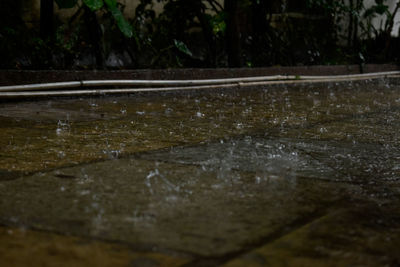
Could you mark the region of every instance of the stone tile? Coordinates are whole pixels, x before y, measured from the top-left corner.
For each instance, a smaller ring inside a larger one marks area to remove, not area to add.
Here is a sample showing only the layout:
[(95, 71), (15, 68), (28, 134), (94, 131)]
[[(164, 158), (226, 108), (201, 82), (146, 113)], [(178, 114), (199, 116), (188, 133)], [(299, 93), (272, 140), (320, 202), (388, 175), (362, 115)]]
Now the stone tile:
[(377, 206), (370, 203), (364, 206), (359, 204), (346, 210), (338, 210), (311, 222), (292, 232), (272, 242), (228, 262), (224, 266), (331, 266), (397, 266), (400, 262), (400, 257), (398, 253), (398, 247), (400, 243), (400, 232), (399, 215), (398, 208)]
[(204, 168), (217, 169), (226, 168), (256, 173), (261, 180), (263, 175), (290, 175), (298, 177), (357, 183), (370, 182), (379, 183), (383, 181), (399, 181), (400, 173), (398, 160), (400, 152), (391, 145), (383, 145), (379, 143), (367, 143), (331, 140), (312, 140), (300, 138), (281, 138), (253, 136), (244, 136), (243, 138), (239, 138), (207, 143), (200, 146), (181, 146), (157, 152), (143, 153), (138, 157), (146, 159), (172, 162), (182, 164), (191, 164), (198, 165)]
[[(227, 263), (231, 264), (316, 265), (395, 265), (399, 263), (394, 249), (398, 247), (399, 167), (400, 93), (398, 85), (390, 85), (384, 80), (374, 82), (284, 86), (213, 92), (191, 92), (154, 95), (73, 99), (0, 104), (0, 224), (61, 234), (60, 241), (73, 248), (70, 241), (62, 241), (68, 234), (87, 241), (98, 240), (122, 243), (137, 250), (172, 258), (171, 263), (194, 265)], [(112, 263), (119, 264), (112, 248), (117, 243), (106, 243), (104, 250)], [(5, 233), (12, 228), (4, 228), (0, 240), (11, 242)], [(20, 241), (28, 243), (43, 239), (35, 231), (31, 241)], [(153, 264), (154, 258), (145, 256), (140, 263)], [(0, 260), (15, 256), (3, 252)], [(179, 255), (190, 255), (182, 260)]]
[(58, 266), (62, 267), (65, 266), (110, 266), (108, 267), (118, 266), (180, 266), (188, 262), (190, 258), (181, 257), (177, 255), (173, 256), (160, 253), (135, 251), (135, 249), (126, 245), (115, 243), (109, 243), (98, 240), (88, 239), (62, 235), (51, 233), (34, 231), (22, 228), (10, 228), (0, 227), (0, 266), (7, 266), (21, 267), (26, 266), (41, 266), (45, 267)]
[[(261, 89), (253, 89), (213, 92), (204, 92), (156, 95), (139, 95), (118, 97), (47, 100), (32, 102), (0, 104), (0, 147), (0, 163), (1, 169), (28, 173), (117, 157), (121, 155), (179, 145), (190, 144), (228, 138), (237, 135), (261, 133), (278, 136), (301, 137), (312, 139), (358, 139), (369, 141), (386, 139), (391, 136), (391, 145), (398, 141), (398, 111), (400, 96), (394, 85), (390, 86), (383, 82), (378, 84), (348, 83), (305, 86), (301, 85), (290, 87), (278, 86)], [(378, 121), (382, 127), (374, 127)]]
[[(323, 213), (327, 206), (333, 205), (343, 197), (336, 192), (340, 186), (298, 179), (290, 173), (282, 174), (264, 172), (261, 176), (258, 172), (236, 170), (222, 166), (216, 169), (205, 166), (176, 164), (134, 159), (125, 159), (113, 160), (52, 171), (0, 183), (0, 222), (5, 224), (22, 225), (26, 227), (69, 234), (114, 240), (145, 246), (149, 244), (156, 247), (175, 250), (206, 257), (211, 256), (215, 257), (241, 250), (248, 244), (256, 243), (260, 237), (264, 237), (316, 214)], [(324, 198), (320, 199), (320, 194), (324, 194)]]

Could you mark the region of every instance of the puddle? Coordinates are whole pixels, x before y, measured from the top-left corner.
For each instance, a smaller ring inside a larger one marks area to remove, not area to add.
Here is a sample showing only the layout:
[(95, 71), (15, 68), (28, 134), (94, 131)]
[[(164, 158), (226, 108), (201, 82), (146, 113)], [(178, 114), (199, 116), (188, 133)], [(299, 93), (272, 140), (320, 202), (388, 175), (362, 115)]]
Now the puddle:
[(365, 179), (376, 182), (385, 181), (397, 181), (400, 177), (398, 160), (400, 156), (400, 152), (394, 147), (390, 147), (379, 144), (361, 143), (283, 138), (259, 137), (248, 136), (238, 139), (222, 140), (204, 145), (184, 147), (174, 147), (167, 151), (143, 154), (140, 158), (186, 164), (198, 165), (206, 169), (216, 169), (225, 167), (234, 170), (262, 173), (269, 175), (290, 175), (295, 177), (314, 178), (334, 181), (349, 182), (365, 182)]

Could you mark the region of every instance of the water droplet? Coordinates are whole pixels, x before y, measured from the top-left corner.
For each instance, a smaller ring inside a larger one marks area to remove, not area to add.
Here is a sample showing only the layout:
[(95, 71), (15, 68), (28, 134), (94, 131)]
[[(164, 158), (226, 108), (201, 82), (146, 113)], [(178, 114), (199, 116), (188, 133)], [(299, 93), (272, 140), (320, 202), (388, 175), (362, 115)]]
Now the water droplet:
[(196, 117), (201, 118), (202, 118), (206, 115), (200, 112), (196, 112)]

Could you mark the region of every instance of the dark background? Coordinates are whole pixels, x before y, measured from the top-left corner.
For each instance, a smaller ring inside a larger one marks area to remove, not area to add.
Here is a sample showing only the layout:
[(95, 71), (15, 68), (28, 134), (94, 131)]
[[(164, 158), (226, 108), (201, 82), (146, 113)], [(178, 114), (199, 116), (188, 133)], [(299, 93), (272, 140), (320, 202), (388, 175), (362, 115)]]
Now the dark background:
[[(319, 0), (292, 0), (282, 1), (240, 0), (208, 1), (198, 0), (141, 0), (132, 16), (121, 15), (125, 7), (115, 0), (41, 0), (40, 25), (29, 28), (21, 16), (21, 0), (1, 0), (0, 5), (0, 69), (109, 69), (182, 68), (255, 67), (280, 66), (323, 65), (381, 63), (398, 63), (400, 56), (399, 38), (390, 35), (395, 22), (394, 18), (400, 6), (400, 0), (394, 10), (390, 10), (386, 0), (377, 0), (372, 7), (365, 7), (362, 0), (341, 1)], [(65, 22), (54, 15), (55, 7), (74, 10)], [(371, 19), (378, 16), (383, 18), (381, 27), (377, 28), (371, 23)], [(163, 2), (165, 8), (158, 14), (153, 7), (154, 2)]]

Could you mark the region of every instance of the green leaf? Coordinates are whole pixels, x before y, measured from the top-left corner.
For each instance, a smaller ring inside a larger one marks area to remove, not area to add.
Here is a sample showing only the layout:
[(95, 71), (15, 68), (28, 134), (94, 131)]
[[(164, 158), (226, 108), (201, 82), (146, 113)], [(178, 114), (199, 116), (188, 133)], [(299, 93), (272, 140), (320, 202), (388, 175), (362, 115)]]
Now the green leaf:
[(65, 9), (74, 7), (77, 3), (77, 0), (55, 0), (56, 3), (60, 9), (64, 9), (65, 7)]
[(373, 16), (375, 12), (374, 8), (370, 8), (365, 11), (363, 16), (365, 17), (363, 18), (367, 18)]
[(376, 13), (380, 14), (381, 15), (382, 15), (387, 11), (389, 7), (387, 5), (379, 4), (381, 5), (377, 5), (376, 8)]
[(103, 4), (103, 0), (83, 0), (84, 4), (88, 7), (93, 11), (95, 11), (103, 7), (104, 3)]
[(115, 0), (104, 0), (104, 2), (105, 2), (107, 6), (111, 8), (112, 7), (117, 7), (117, 1)]
[(180, 51), (191, 57), (193, 57), (193, 54), (192, 53), (184, 43), (180, 41), (174, 39), (174, 43), (175, 45), (178, 49)]
[(124, 17), (122, 13), (118, 8), (116, 4), (114, 5), (111, 3), (110, 4), (112, 5), (109, 5), (109, 2), (114, 2), (116, 1), (110, 0), (105, 0), (106, 4), (107, 4), (107, 8), (111, 13), (117, 24), (120, 30), (126, 37), (131, 38), (134, 34), (132, 26), (129, 23)]
[(365, 18), (370, 17), (375, 17), (377, 14), (382, 15), (388, 12), (389, 8), (387, 5), (374, 5), (365, 11), (364, 16)]
[(218, 34), (219, 33), (225, 33), (226, 29), (226, 17), (227, 17), (225, 12), (221, 12), (217, 14), (217, 15), (209, 17), (209, 22), (212, 28), (214, 35)]

